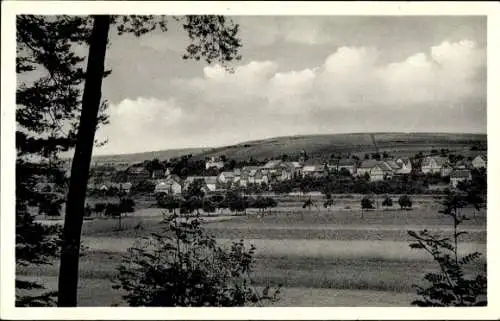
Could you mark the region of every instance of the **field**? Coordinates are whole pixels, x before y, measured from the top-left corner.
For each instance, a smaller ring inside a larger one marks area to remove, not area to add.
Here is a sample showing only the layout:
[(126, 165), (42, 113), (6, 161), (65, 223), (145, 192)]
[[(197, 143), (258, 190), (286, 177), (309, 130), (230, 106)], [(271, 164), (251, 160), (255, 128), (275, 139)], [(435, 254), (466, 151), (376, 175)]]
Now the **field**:
[[(346, 199), (329, 211), (321, 207), (303, 210), (298, 201), (288, 200), (286, 206), (275, 209), (263, 216), (251, 210), (247, 216), (220, 215), (206, 218), (205, 228), (224, 244), (241, 239), (257, 246), (254, 280), (258, 286), (283, 284), (284, 288), (278, 306), (409, 306), (414, 294), (412, 284), (419, 283), (425, 272), (436, 270), (436, 265), (422, 251), (409, 249), (407, 231), (427, 229), (440, 232), (444, 235), (451, 233), (449, 220), (437, 213), (438, 209), (431, 200), (421, 196), (421, 200), (416, 200), (412, 211), (388, 210), (378, 210), (365, 212), (362, 218), (357, 202)], [(124, 305), (121, 294), (111, 288), (122, 253), (133, 244), (135, 237), (160, 229), (162, 209), (142, 208), (122, 220), (123, 231), (116, 231), (117, 221), (101, 219), (86, 221), (83, 233), (83, 244), (88, 247), (80, 265), (80, 306), (92, 306)], [(462, 253), (476, 251), (486, 254), (486, 216), (483, 210), (472, 217), (462, 228), (470, 233), (464, 237), (459, 249)], [(43, 267), (19, 269), (18, 274), (28, 278), (42, 279), (49, 287), (56, 287), (57, 265)], [(140, 232), (136, 228), (139, 223), (143, 228)], [(478, 267), (471, 266), (470, 272)]]

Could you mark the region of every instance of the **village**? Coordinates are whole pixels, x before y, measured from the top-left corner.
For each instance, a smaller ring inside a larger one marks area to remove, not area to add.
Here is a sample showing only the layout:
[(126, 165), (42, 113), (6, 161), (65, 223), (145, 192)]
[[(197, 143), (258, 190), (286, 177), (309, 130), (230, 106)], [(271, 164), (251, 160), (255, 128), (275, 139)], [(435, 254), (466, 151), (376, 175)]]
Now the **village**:
[[(212, 175), (186, 175), (182, 177), (171, 168), (163, 165), (156, 159), (156, 167), (150, 168), (144, 167), (145, 162), (130, 165), (122, 163), (94, 164), (94, 175), (90, 177), (88, 187), (89, 191), (96, 191), (105, 192), (111, 189), (127, 194), (136, 186), (146, 182), (154, 194), (164, 193), (171, 195), (180, 195), (196, 180), (201, 180), (203, 184), (203, 189), (205, 193), (225, 191), (231, 189), (244, 190), (257, 186), (262, 191), (274, 191), (278, 185), (287, 182), (299, 180), (320, 180), (329, 177), (350, 177), (358, 180), (363, 179), (369, 183), (385, 182), (410, 176), (438, 178), (438, 183), (429, 185), (429, 190), (436, 189), (457, 188), (459, 182), (470, 181), (474, 170), (487, 169), (487, 155), (478, 153), (475, 157), (469, 156), (467, 160), (461, 157), (434, 155), (415, 157), (385, 157), (381, 159), (379, 153), (372, 155), (373, 159), (360, 160), (356, 157), (336, 159), (329, 162), (317, 163), (307, 160), (303, 151), (295, 162), (278, 159), (269, 160), (258, 166), (250, 166), (236, 167), (231, 170), (227, 169), (227, 160), (223, 157), (212, 157), (204, 161), (204, 170)], [(364, 158), (370, 158), (367, 153)]]

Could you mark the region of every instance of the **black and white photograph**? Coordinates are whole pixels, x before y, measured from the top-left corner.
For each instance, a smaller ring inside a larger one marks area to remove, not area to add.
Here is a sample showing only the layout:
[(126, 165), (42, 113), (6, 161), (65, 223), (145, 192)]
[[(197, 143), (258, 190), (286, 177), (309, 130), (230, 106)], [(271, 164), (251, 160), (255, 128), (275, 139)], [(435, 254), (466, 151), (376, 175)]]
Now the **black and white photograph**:
[[(440, 317), (496, 316), (492, 264), (496, 201), (490, 175), (499, 175), (494, 152), (494, 108), (491, 103), (496, 88), (490, 86), (491, 50), (498, 42), (489, 42), (499, 7), (497, 3), (465, 3), (462, 11), (445, 1), (441, 7), (428, 3), (429, 15), (418, 5), (372, 3), (340, 6), (333, 3), (277, 2), (272, 5), (230, 2), (195, 3), (183, 2), (108, 2), (82, 1), (80, 11), (66, 2), (37, 1), (39, 7), (8, 0), (2, 4), (2, 140), (2, 256), (13, 262), (2, 266), (2, 310), (21, 311), (41, 319), (40, 311), (69, 308), (183, 307), (253, 308), (231, 316), (245, 319), (261, 308), (408, 308), (410, 318), (425, 307), (447, 307)], [(383, 317), (372, 312), (363, 318)], [(131, 309), (136, 318), (147, 318)]]

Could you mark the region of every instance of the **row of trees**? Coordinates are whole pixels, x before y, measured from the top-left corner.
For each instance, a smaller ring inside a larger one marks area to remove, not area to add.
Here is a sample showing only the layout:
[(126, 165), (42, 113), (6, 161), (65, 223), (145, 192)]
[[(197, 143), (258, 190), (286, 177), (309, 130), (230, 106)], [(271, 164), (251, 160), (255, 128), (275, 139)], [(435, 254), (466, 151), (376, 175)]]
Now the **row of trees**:
[(270, 197), (246, 197), (233, 192), (230, 192), (225, 195), (215, 195), (207, 196), (193, 195), (187, 198), (179, 196), (174, 196), (161, 193), (157, 195), (157, 203), (159, 207), (164, 208), (175, 214), (178, 209), (180, 214), (200, 214), (200, 210), (206, 213), (214, 213), (218, 210), (220, 211), (227, 209), (235, 213), (246, 213), (246, 210), (250, 208), (258, 209), (261, 213), (265, 213), (265, 211), (277, 207), (277, 201)]

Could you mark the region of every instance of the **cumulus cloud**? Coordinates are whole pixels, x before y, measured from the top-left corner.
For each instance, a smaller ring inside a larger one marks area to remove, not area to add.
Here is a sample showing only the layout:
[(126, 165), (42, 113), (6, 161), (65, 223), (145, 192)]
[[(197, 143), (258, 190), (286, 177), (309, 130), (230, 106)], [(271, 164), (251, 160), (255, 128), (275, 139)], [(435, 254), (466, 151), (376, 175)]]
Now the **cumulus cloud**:
[(106, 125), (99, 129), (96, 135), (99, 141), (108, 140), (107, 144), (95, 151), (102, 154), (111, 153), (118, 151), (122, 153), (132, 153), (138, 151), (143, 151), (146, 145), (148, 150), (163, 149), (170, 139), (177, 136), (176, 128), (178, 124), (182, 122), (185, 117), (182, 110), (177, 104), (174, 99), (162, 100), (155, 98), (148, 98), (140, 97), (134, 100), (126, 99), (118, 103), (110, 103), (108, 110), (110, 120), (110, 124)]
[(447, 103), (452, 104), (482, 95), (481, 88), (484, 84), (475, 77), (484, 61), (484, 52), (476, 47), (473, 41), (464, 40), (456, 43), (444, 42), (429, 49), (429, 51), (416, 53), (401, 61), (386, 64), (378, 61), (382, 53), (372, 47), (341, 47), (327, 57), (322, 65), (301, 70), (280, 71), (278, 65), (270, 61), (258, 62), (254, 61), (236, 68), (233, 74), (227, 72), (220, 65), (205, 67), (203, 78), (193, 79), (183, 83), (187, 91), (194, 89), (207, 94), (211, 101), (225, 101), (229, 98), (235, 106), (245, 106), (251, 98), (264, 98), (267, 103), (264, 107), (270, 112), (283, 112), (308, 113), (311, 107), (322, 109), (333, 109), (348, 107), (365, 108), (373, 106), (382, 106), (404, 108), (412, 108), (415, 104), (430, 103)]
[(110, 106), (111, 124), (104, 128), (100, 134), (109, 137), (111, 149), (123, 152), (172, 148), (228, 144), (279, 135), (348, 131), (380, 131), (435, 130), (440, 127), (444, 131), (460, 130), (460, 126), (467, 131), (485, 131), (485, 118), (478, 115), (485, 111), (485, 79), (478, 76), (485, 63), (485, 50), (469, 40), (454, 42), (446, 41), (435, 45), (422, 52), (416, 52), (399, 61), (387, 62), (384, 58), (385, 52), (373, 47), (342, 46), (338, 48), (325, 58), (322, 64), (298, 70), (282, 70), (277, 61), (253, 61), (237, 66), (232, 74), (219, 65), (205, 66), (201, 77), (178, 79), (172, 82), (177, 90), (168, 99), (148, 98), (126, 99)]

